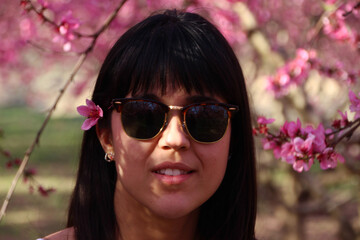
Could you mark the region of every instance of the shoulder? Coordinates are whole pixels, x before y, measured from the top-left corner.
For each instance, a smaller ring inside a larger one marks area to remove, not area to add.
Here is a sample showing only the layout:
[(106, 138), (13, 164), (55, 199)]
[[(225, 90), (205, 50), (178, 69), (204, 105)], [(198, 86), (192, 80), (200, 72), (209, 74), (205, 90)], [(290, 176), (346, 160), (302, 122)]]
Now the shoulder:
[(75, 232), (73, 227), (69, 228), (67, 228), (60, 231), (47, 236), (43, 238), (37, 239), (40, 240), (76, 240), (75, 236)]

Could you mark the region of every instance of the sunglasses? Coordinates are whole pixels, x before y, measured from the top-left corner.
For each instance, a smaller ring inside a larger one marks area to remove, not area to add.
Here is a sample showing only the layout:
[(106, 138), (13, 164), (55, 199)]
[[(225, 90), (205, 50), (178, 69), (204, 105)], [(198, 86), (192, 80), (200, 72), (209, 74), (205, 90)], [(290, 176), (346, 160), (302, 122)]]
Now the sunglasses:
[(117, 112), (121, 113), (121, 119), (123, 128), (127, 135), (133, 138), (141, 140), (147, 140), (152, 139), (159, 135), (166, 127), (168, 123), (168, 114), (170, 110), (174, 110), (181, 111), (182, 125), (183, 128), (191, 138), (200, 143), (213, 143), (219, 141), (224, 135), (227, 129), (232, 114), (238, 111), (238, 106), (221, 103), (195, 103), (183, 107), (179, 106), (169, 106), (158, 101), (133, 98), (120, 98), (112, 100), (112, 107), (114, 107)]

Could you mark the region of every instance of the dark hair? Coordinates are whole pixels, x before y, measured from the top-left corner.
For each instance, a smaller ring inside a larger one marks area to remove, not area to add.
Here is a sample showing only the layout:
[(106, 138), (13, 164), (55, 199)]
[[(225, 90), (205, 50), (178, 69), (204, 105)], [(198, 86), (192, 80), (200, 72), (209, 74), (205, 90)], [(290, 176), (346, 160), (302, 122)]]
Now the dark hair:
[[(164, 94), (167, 87), (180, 87), (188, 91), (213, 94), (222, 98), (228, 103), (238, 105), (240, 110), (231, 120), (231, 134), (230, 153), (225, 176), (220, 186), (213, 196), (201, 206), (198, 229), (202, 239), (240, 239), (245, 240), (254, 239), (254, 230), (257, 204), (256, 193), (256, 170), (250, 113), (248, 99), (242, 70), (232, 49), (220, 32), (210, 23), (202, 17), (193, 13), (180, 12), (175, 10), (168, 10), (163, 13), (152, 15), (128, 30), (116, 43), (110, 51), (103, 64), (98, 77), (94, 91), (92, 100), (103, 109), (108, 109), (112, 99), (124, 97), (129, 93), (144, 92), (155, 88), (161, 89)], [(104, 152), (97, 137), (95, 127), (84, 133), (80, 162), (77, 180), (70, 204), (67, 226), (75, 228), (77, 240), (85, 240), (99, 239), (114, 240), (118, 230), (114, 209), (114, 192), (117, 175), (114, 163), (109, 163), (103, 160)], [(99, 127), (109, 127), (111, 111), (104, 111), (104, 118), (99, 121)]]

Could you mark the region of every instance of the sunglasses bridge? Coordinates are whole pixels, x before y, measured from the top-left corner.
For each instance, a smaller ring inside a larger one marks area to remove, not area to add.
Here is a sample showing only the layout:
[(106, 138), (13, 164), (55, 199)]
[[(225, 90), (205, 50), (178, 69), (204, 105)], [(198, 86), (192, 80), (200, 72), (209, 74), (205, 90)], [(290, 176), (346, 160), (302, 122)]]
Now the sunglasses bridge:
[(166, 105), (169, 110), (165, 112), (165, 118), (163, 126), (159, 132), (158, 134), (159, 134), (165, 130), (168, 125), (169, 121), (169, 114), (170, 110), (181, 111), (182, 115), (181, 113), (180, 119), (181, 125), (184, 132), (188, 135), (193, 138), (189, 132), (186, 126), (185, 119), (185, 113), (183, 110), (187, 107), (182, 106), (170, 105)]

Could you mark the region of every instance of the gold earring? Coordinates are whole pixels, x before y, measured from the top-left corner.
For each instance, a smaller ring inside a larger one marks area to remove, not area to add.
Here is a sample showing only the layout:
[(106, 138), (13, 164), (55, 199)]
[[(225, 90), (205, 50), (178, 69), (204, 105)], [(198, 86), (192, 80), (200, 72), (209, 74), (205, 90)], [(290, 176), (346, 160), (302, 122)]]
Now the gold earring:
[(108, 162), (110, 162), (114, 160), (114, 153), (105, 153), (105, 155), (104, 159)]

